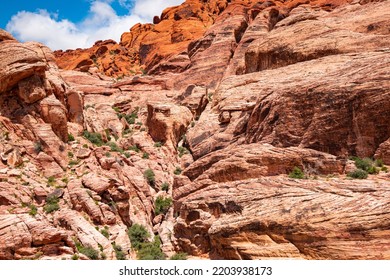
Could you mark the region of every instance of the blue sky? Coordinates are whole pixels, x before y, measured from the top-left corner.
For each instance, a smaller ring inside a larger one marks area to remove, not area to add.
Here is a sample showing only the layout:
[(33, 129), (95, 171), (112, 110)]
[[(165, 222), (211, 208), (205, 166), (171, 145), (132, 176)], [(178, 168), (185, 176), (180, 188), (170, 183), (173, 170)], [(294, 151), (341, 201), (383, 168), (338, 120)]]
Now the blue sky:
[(49, 46), (52, 50), (61, 49), (72, 49), (80, 47), (83, 48), (91, 46), (95, 41), (103, 39), (113, 39), (119, 42), (121, 33), (128, 31), (135, 24), (139, 22), (143, 23), (151, 21), (154, 15), (160, 15), (165, 8), (181, 4), (185, 0), (65, 0), (13, 0), (2, 3), (2, 7), (0, 13), (0, 28), (4, 29), (11, 33), (20, 41), (37, 41)]

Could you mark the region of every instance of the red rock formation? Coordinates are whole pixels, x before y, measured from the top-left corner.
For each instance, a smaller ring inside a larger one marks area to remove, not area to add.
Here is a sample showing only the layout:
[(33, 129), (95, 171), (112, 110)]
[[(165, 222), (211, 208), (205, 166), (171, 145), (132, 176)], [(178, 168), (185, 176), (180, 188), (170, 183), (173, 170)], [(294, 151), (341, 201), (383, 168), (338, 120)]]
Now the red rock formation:
[[(271, 6), (278, 9), (270, 8), (272, 25), (285, 16), (290, 10), (299, 5), (309, 2), (312, 6), (321, 8), (328, 11), (351, 1), (347, 0), (317, 1), (274, 1), (210, 0), (206, 1), (192, 0), (187, 0), (180, 6), (168, 8), (162, 12), (160, 17), (156, 16), (152, 24), (137, 24), (131, 28), (129, 32), (124, 33), (119, 44), (112, 40), (100, 41), (96, 42), (94, 46), (88, 49), (82, 49), (62, 51), (56, 51), (57, 62), (60, 67), (67, 70), (93, 71), (97, 70), (107, 75), (119, 77), (136, 73), (148, 72), (154, 74), (169, 72), (179, 73), (190, 67), (196, 67), (201, 76), (203, 61), (211, 59), (216, 49), (219, 53), (216, 74), (222, 75), (230, 57), (247, 26), (257, 15), (261, 11)], [(210, 49), (200, 57), (192, 57), (197, 53), (206, 49)], [(205, 78), (200, 76), (198, 82)], [(226, 55), (220, 52), (225, 49)], [(219, 26), (224, 26), (224, 30)]]
[[(353, 180), (345, 175), (356, 168), (348, 156), (375, 157), (389, 164), (389, 49), (389, 7), (386, 1), (329, 1), (230, 1), (218, 0), (202, 1), (188, 0), (183, 5), (168, 9), (151, 24), (137, 25), (123, 35), (120, 45), (111, 41), (99, 42), (89, 50), (57, 52), (57, 59), (64, 68), (81, 70), (58, 70), (52, 53), (44, 46), (34, 43), (20, 44), (4, 31), (0, 31), (0, 234), (0, 259), (55, 259), (88, 258), (80, 247), (93, 247), (99, 258), (116, 259), (113, 243), (120, 246), (127, 259), (137, 258), (126, 232), (132, 224), (143, 224), (150, 234), (159, 233), (164, 253), (170, 256), (177, 251), (184, 251), (195, 257), (230, 259), (296, 258), (313, 259), (389, 259), (389, 176), (379, 160), (366, 180)], [(175, 204), (163, 214), (157, 213), (155, 204), (158, 197), (173, 198)], [(293, 179), (286, 176), (296, 167), (302, 168), (305, 179)], [(133, 70), (140, 72), (141, 65), (152, 75), (121, 76)]]

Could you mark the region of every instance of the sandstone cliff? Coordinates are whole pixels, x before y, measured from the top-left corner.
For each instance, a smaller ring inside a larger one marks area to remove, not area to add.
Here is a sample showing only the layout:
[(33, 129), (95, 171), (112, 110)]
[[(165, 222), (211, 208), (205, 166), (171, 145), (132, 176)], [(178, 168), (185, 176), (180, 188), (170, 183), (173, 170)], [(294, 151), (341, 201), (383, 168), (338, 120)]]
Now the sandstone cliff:
[[(390, 165), (390, 91), (390, 6), (388, 1), (350, 1), (334, 0), (298, 1), (259, 1), (189, 0), (180, 6), (167, 9), (150, 24), (133, 26), (118, 44), (112, 41), (97, 42), (91, 49), (53, 52), (38, 43), (19, 43), (9, 34), (0, 30), (0, 151), (0, 259), (45, 259), (96, 258), (86, 253), (85, 247), (97, 251), (97, 258), (137, 258), (135, 244), (131, 244), (127, 234), (131, 225), (142, 224), (151, 235), (158, 234), (163, 252), (169, 256), (181, 251), (198, 258), (234, 259), (298, 258), (303, 259), (390, 259), (390, 177), (386, 165)], [(346, 175), (357, 168), (350, 157), (372, 158), (378, 161), (365, 160), (368, 179), (357, 180)], [(161, 213), (157, 200), (171, 198), (174, 204)], [(287, 175), (298, 168), (305, 173), (294, 178)]]

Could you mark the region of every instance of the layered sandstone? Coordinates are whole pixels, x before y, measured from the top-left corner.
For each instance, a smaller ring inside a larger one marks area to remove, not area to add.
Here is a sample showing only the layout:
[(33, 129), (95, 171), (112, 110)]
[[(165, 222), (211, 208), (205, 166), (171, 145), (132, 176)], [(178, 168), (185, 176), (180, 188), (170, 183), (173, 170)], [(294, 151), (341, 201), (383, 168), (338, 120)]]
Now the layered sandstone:
[[(88, 259), (82, 248), (94, 249), (99, 259), (115, 259), (118, 245), (127, 259), (137, 258), (127, 233), (133, 224), (142, 224), (151, 235), (158, 234), (165, 254), (169, 257), (176, 252), (185, 252), (195, 258), (229, 259), (301, 258), (306, 259), (390, 259), (388, 209), (390, 184), (386, 168), (378, 161), (377, 174), (370, 174), (366, 180), (351, 179), (345, 175), (356, 168), (349, 156), (374, 157), (389, 165), (389, 92), (390, 54), (388, 45), (390, 16), (388, 1), (260, 1), (188, 0), (183, 5), (165, 10), (152, 24), (137, 25), (123, 35), (119, 45), (112, 41), (98, 42), (90, 50), (56, 52), (56, 60), (65, 70), (58, 70), (51, 51), (37, 43), (19, 43), (6, 32), (0, 31), (0, 226), (0, 259)], [(155, 203), (158, 197), (173, 198), (173, 205), (163, 214), (157, 213)], [(298, 167), (304, 172), (304, 179), (292, 179), (287, 175)]]

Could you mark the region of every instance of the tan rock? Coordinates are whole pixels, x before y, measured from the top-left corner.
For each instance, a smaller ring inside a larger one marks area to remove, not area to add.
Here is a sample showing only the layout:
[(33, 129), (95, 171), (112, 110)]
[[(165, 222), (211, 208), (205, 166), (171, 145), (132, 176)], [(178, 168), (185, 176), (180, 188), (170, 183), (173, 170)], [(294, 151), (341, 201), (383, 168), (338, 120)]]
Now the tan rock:
[(379, 146), (375, 154), (375, 158), (383, 160), (384, 163), (386, 164), (390, 164), (390, 139), (387, 140), (381, 144)]
[(81, 211), (85, 211), (91, 218), (94, 222), (100, 224), (104, 224), (105, 220), (101, 210), (97, 203), (93, 200), (91, 191), (89, 191), (82, 187), (80, 180), (73, 180), (68, 183), (68, 187), (67, 187), (71, 201), (75, 210)]
[(54, 177), (58, 177), (62, 175), (64, 171), (63, 170), (53, 158), (47, 154), (43, 152), (40, 152), (35, 159), (37, 160), (39, 166), (43, 172), (44, 176), (48, 178), (49, 177), (53, 176)]
[(90, 173), (82, 177), (82, 183), (85, 187), (90, 189), (94, 191), (99, 194), (103, 193), (105, 191), (114, 186), (115, 181), (105, 177), (99, 175), (95, 173)]
[(52, 244), (61, 244), (70, 242), (65, 231), (56, 228), (49, 224), (46, 220), (40, 219), (39, 220), (34, 218), (29, 215), (15, 215), (9, 214), (7, 215), (0, 215), (0, 241), (0, 259), (14, 259), (15, 257), (14, 252), (18, 250), (18, 252), (24, 254), (22, 248), (26, 248), (24, 252), (33, 252), (29, 248)]
[(148, 112), (147, 125), (149, 129), (149, 133), (154, 141), (165, 142), (174, 147), (176, 146), (179, 141), (180, 137), (184, 134), (192, 118), (192, 114), (188, 108), (171, 104), (167, 104), (155, 103), (154, 104), (148, 103)]
[(113, 250), (112, 246), (109, 240), (104, 237), (99, 231), (95, 229), (94, 225), (91, 224), (75, 210), (66, 210), (61, 210), (56, 212), (58, 212), (55, 218), (58, 223), (62, 226), (71, 229), (75, 233), (77, 238), (83, 246), (90, 246), (99, 252), (100, 252), (99, 244), (103, 247), (103, 252), (106, 256), (107, 259), (114, 259), (115, 254)]
[(67, 121), (66, 110), (63, 104), (57, 99), (53, 96), (49, 96), (41, 101), (39, 105), (40, 105), (41, 115), (44, 121), (51, 124), (54, 133), (64, 142), (68, 142), (68, 136)]
[(43, 87), (42, 79), (38, 75), (34, 75), (32, 76), (27, 78), (19, 82), (18, 85), (19, 89), (18, 93), (20, 98), (26, 103), (33, 103), (42, 99), (46, 97), (46, 93)]
[(76, 157), (80, 159), (85, 159), (89, 157), (90, 157), (91, 153), (91, 150), (87, 148), (80, 148), (77, 152)]
[(84, 99), (82, 94), (78, 92), (74, 91), (72, 91), (68, 93), (67, 98), (68, 118), (71, 122), (74, 122), (83, 125), (84, 121), (83, 113), (84, 105)]
[(0, 42), (5, 41), (11, 40), (9, 41), (14, 41), (15, 39), (11, 34), (1, 29), (0, 30)]
[(334, 180), (330, 181), (316, 180), (291, 180), (279, 176), (214, 184), (188, 195), (180, 209), (180, 216), (175, 227), (176, 237), (182, 249), (196, 255), (209, 253), (211, 258), (224, 259), (259, 259), (282, 258), (326, 259), (389, 259), (388, 229), (388, 215), (386, 210), (388, 185), (388, 181), (354, 181)]
[(33, 48), (27, 47), (22, 44), (15, 41), (0, 41), (0, 93), (1, 93), (10, 89), (19, 83), (18, 82), (35, 74), (42, 76), (47, 67), (45, 62), (39, 57)]

